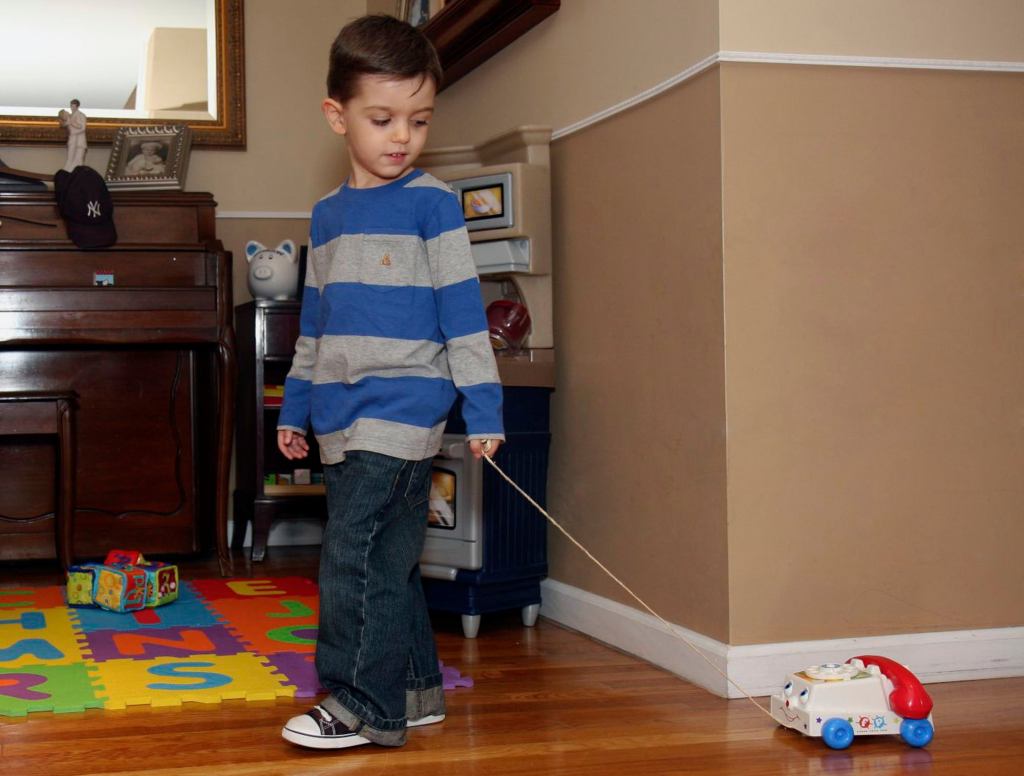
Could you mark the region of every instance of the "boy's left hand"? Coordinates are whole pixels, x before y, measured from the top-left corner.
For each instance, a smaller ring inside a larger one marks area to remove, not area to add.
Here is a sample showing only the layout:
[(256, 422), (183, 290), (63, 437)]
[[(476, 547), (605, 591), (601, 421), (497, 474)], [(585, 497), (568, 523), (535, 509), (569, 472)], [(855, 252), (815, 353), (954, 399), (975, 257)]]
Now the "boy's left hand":
[(501, 444), (501, 440), (494, 439), (490, 440), (472, 439), (469, 443), (470, 450), (476, 459), (479, 459), (485, 455), (489, 458), (493, 458)]

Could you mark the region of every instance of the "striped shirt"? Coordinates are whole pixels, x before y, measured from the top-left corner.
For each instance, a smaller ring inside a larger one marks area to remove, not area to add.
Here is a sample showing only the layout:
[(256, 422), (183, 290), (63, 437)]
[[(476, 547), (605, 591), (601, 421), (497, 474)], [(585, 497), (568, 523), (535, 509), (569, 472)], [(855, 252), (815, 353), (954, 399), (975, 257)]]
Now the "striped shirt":
[(503, 439), (502, 391), (487, 330), (480, 288), (462, 213), (456, 195), (440, 180), (417, 169), (404, 177), (379, 187), (356, 189), (344, 185), (318, 202), (312, 213), (309, 255), (294, 360), (286, 381), (278, 428), (305, 433), (311, 424), (325, 464), (339, 463), (348, 450), (367, 450), (409, 460), (427, 459), (437, 453), (448, 414), (458, 392), (469, 438)]

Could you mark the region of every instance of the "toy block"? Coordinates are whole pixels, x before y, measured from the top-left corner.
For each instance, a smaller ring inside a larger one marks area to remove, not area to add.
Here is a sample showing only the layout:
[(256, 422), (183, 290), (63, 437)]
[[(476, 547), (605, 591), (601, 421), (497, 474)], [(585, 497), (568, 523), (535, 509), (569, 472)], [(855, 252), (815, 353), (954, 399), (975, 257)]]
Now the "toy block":
[(146, 606), (147, 574), (143, 569), (131, 566), (96, 566), (96, 575), (93, 594), (94, 602), (102, 608), (118, 612), (136, 611)]
[(104, 561), (104, 565), (110, 566), (121, 565), (139, 565), (146, 562), (141, 552), (134, 550), (121, 550), (115, 549), (109, 551)]
[(93, 591), (95, 586), (95, 566), (90, 564), (71, 566), (68, 571), (67, 582), (67, 604), (76, 606), (94, 605)]
[(139, 564), (138, 567), (146, 573), (146, 607), (153, 607), (160, 606), (177, 600), (179, 595), (179, 574), (177, 566), (157, 561), (152, 561)]

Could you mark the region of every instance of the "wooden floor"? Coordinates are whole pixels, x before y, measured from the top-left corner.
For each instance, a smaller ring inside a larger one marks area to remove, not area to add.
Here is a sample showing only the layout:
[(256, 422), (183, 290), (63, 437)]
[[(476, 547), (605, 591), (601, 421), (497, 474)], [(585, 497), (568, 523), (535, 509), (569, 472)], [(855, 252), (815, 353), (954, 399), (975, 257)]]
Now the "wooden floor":
[[(317, 752), (292, 746), (279, 737), (282, 722), (309, 707), (308, 701), (228, 702), (212, 706), (188, 704), (179, 709), (136, 708), (68, 714), (35, 713), (19, 719), (0, 718), (0, 774), (7, 776), (56, 776), (94, 774), (211, 774), (218, 776), (373, 774), (432, 776), (465, 774), (512, 775), (649, 776), (665, 774), (934, 774), (992, 776), (1024, 774), (1024, 679), (929, 685), (935, 704), (936, 737), (928, 749), (914, 750), (893, 737), (859, 738), (845, 752), (834, 752), (820, 742), (777, 727), (746, 700), (722, 700), (672, 675), (543, 619), (532, 629), (522, 627), (516, 614), (484, 616), (479, 639), (464, 640), (456, 618), (436, 622), (441, 659), (475, 679), (475, 687), (448, 692), (448, 718), (441, 724), (410, 731), (407, 745), (399, 750), (370, 746), (339, 752)], [(239, 561), (235, 576), (316, 575), (316, 550), (274, 548), (267, 562), (253, 568)], [(51, 565), (0, 564), (0, 586), (57, 584), (60, 580)], [(184, 578), (216, 575), (215, 563), (181, 563)]]

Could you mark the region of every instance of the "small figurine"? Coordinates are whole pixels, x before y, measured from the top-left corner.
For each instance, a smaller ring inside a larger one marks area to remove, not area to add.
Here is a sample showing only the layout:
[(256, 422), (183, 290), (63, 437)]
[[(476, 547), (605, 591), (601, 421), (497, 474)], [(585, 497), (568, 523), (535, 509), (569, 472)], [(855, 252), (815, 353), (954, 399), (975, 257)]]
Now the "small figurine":
[(83, 165), (87, 149), (86, 131), (87, 121), (86, 115), (79, 110), (80, 104), (79, 100), (73, 98), (70, 102), (71, 112), (62, 109), (58, 115), (61, 126), (68, 130), (67, 151), (67, 158), (63, 169), (70, 173), (75, 167)]

